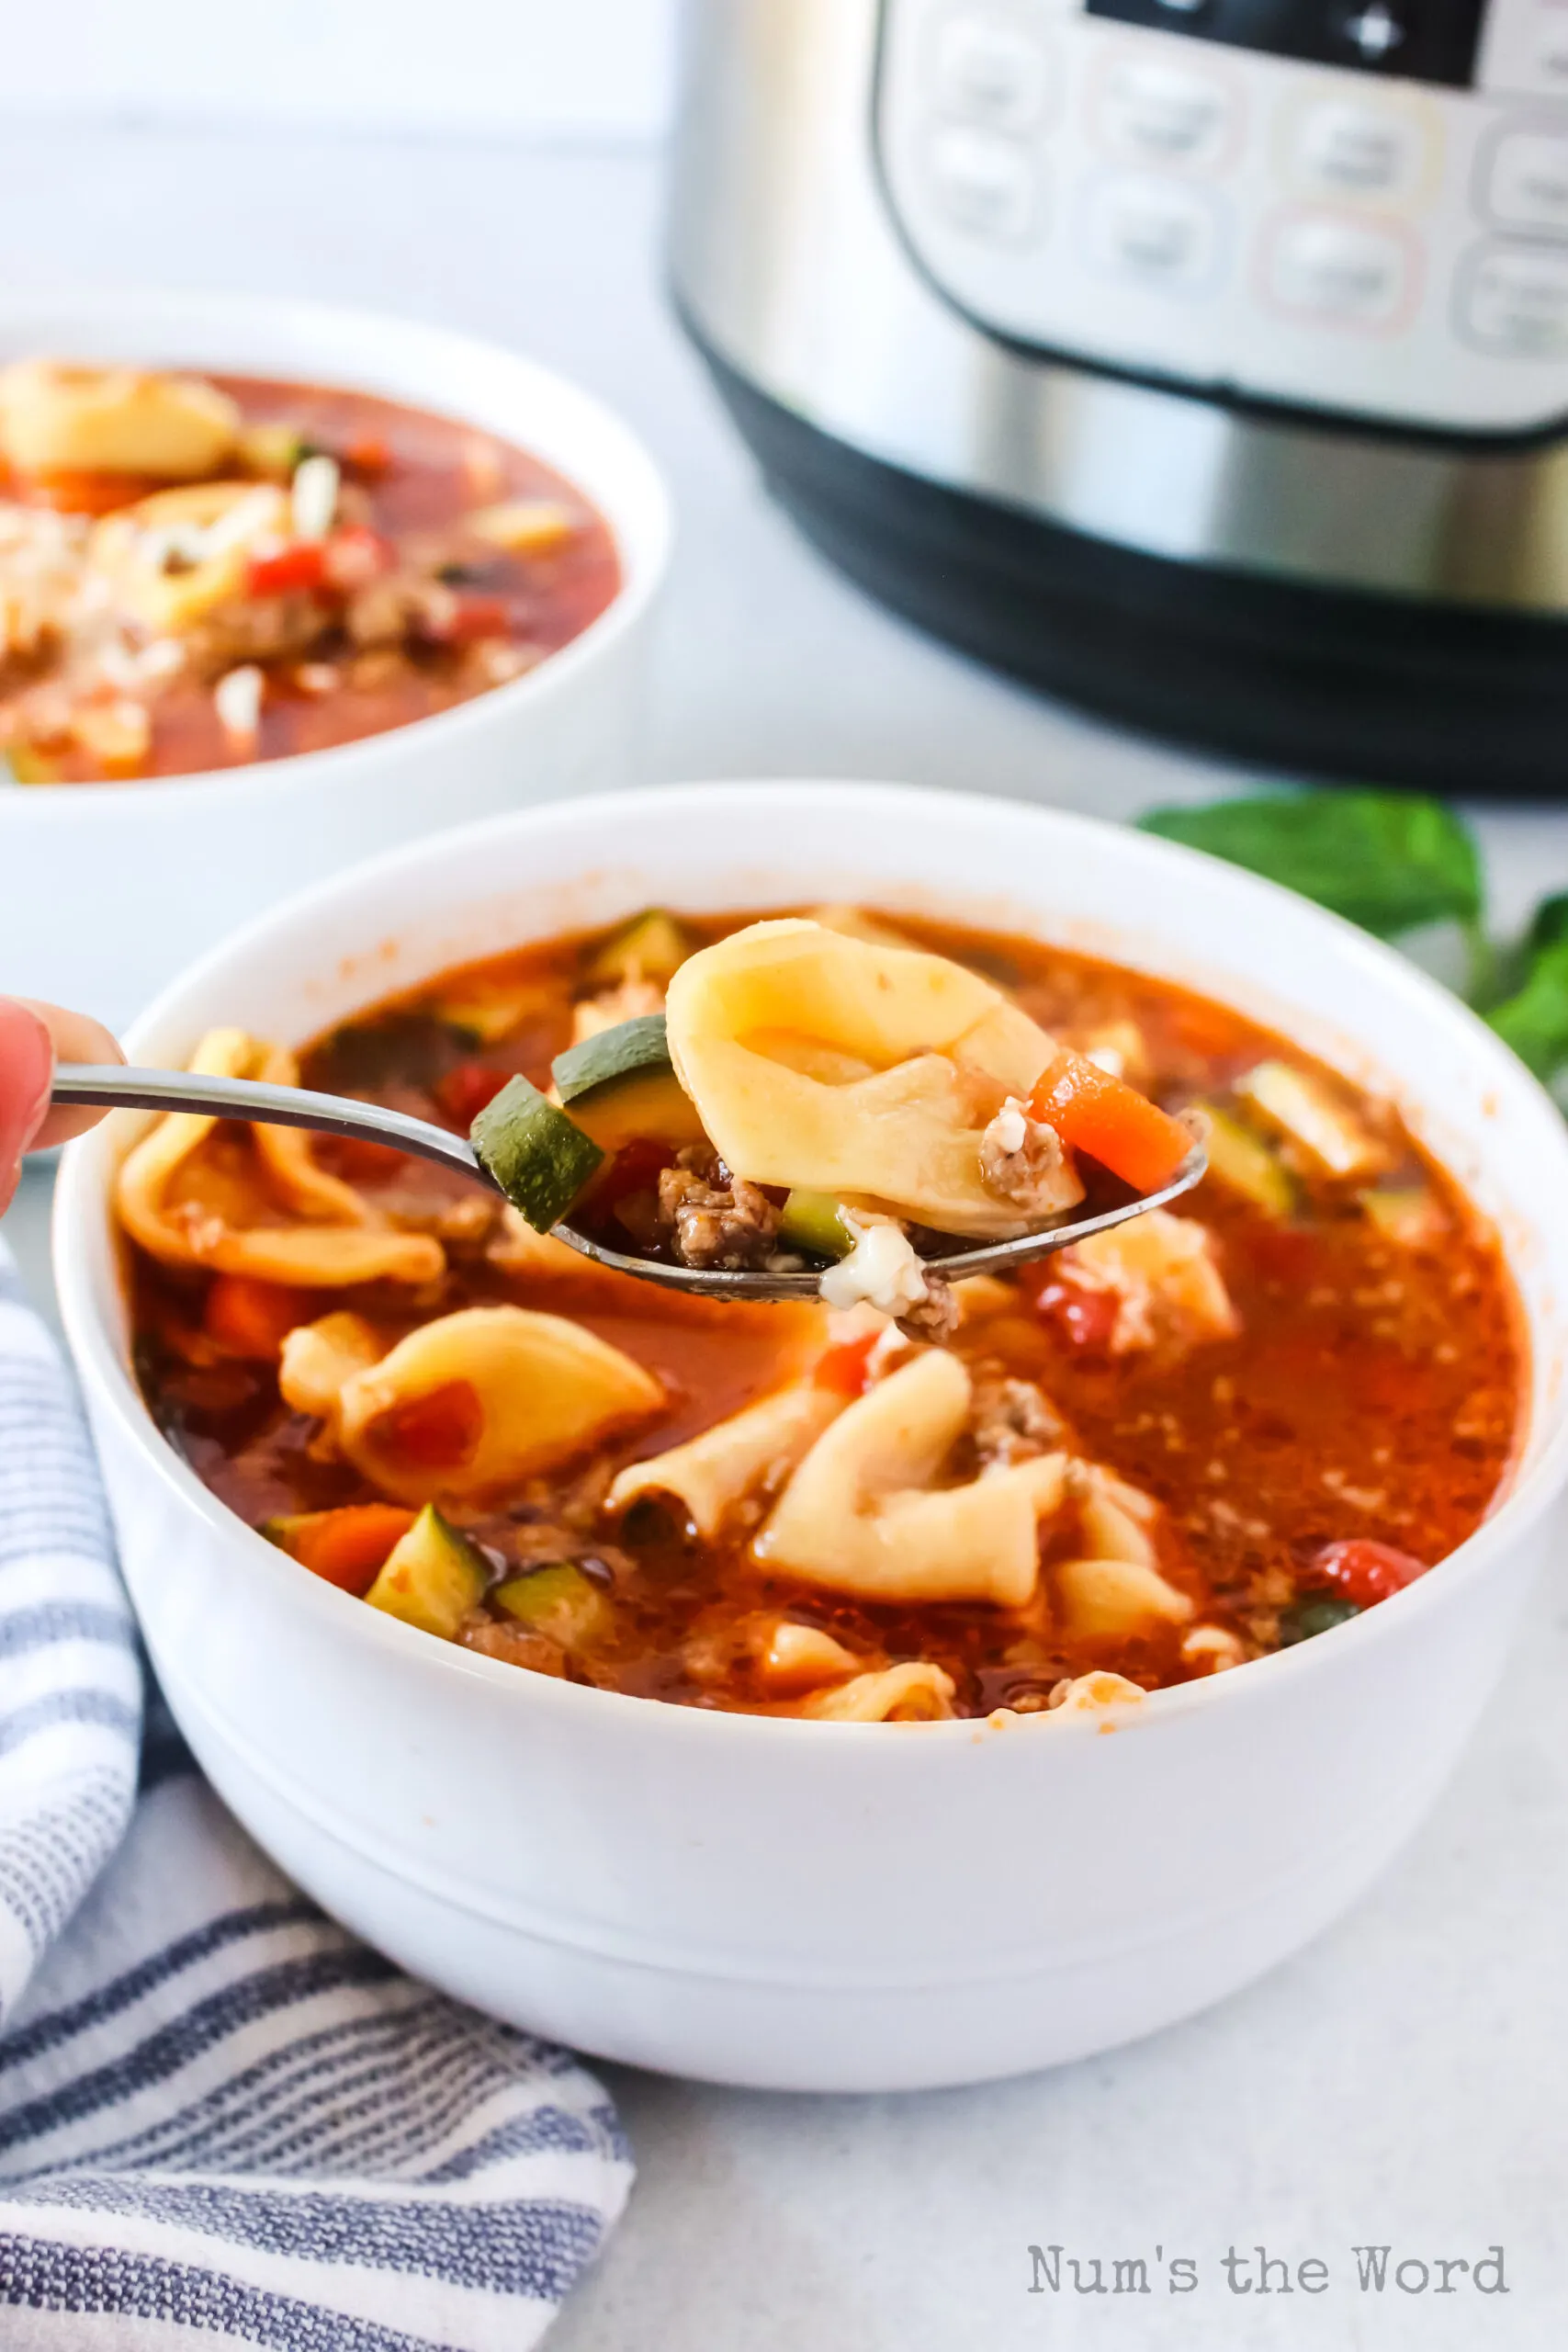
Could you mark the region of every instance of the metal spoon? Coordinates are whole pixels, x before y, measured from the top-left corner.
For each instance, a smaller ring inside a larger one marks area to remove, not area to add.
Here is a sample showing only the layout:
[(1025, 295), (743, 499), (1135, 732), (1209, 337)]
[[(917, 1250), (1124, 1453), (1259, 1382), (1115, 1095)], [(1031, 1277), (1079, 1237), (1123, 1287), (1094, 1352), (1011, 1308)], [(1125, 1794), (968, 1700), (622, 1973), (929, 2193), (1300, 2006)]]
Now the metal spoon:
[[(499, 1190), (466, 1137), (379, 1104), (298, 1089), (236, 1079), (115, 1066), (64, 1066), (55, 1071), (54, 1102), (187, 1113), (293, 1126), (382, 1144), (458, 1171)], [(926, 1261), (943, 1279), (1008, 1272), (1175, 1201), (1197, 1184), (1207, 1169), (1207, 1148), (1197, 1137), (1176, 1175), (1162, 1190), (1116, 1207), (1006, 1241), (982, 1244)], [(560, 1222), (552, 1235), (599, 1265), (669, 1289), (743, 1301), (813, 1298), (818, 1294), (819, 1272), (694, 1269), (618, 1252)]]

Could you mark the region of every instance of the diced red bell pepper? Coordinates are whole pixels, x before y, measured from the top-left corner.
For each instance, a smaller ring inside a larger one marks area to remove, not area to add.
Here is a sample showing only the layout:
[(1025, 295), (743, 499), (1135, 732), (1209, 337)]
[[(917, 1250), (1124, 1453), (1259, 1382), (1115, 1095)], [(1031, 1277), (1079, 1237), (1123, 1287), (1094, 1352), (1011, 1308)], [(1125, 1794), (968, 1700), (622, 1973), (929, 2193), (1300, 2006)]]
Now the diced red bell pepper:
[(288, 544), (272, 555), (252, 557), (247, 566), (245, 586), (248, 596), (265, 597), (299, 592), (314, 592), (326, 584), (325, 548), (322, 541), (302, 540)]
[(315, 1155), (321, 1167), (348, 1182), (385, 1182), (408, 1163), (408, 1156), (396, 1148), (363, 1137), (347, 1136), (318, 1138)]
[(1307, 1573), (1310, 1580), (1325, 1584), (1363, 1609), (1380, 1602), (1427, 1573), (1428, 1565), (1393, 1546), (1370, 1539), (1349, 1539), (1329, 1544), (1315, 1555)]
[(458, 1378), (390, 1408), (371, 1424), (372, 1442), (382, 1450), (405, 1463), (436, 1472), (458, 1468), (478, 1446), (484, 1429), (484, 1410), (477, 1392), (470, 1383)]
[(477, 1116), (508, 1083), (512, 1073), (475, 1060), (458, 1063), (439, 1080), (434, 1089), (435, 1097), (445, 1115), (465, 1135)]
[(874, 1330), (858, 1339), (829, 1347), (818, 1361), (813, 1374), (814, 1385), (853, 1398), (861, 1396), (868, 1384), (870, 1354), (882, 1334)]
[(1034, 1268), (1021, 1269), (1019, 1283), (1038, 1315), (1067, 1347), (1087, 1355), (1109, 1353), (1118, 1317), (1118, 1301), (1112, 1290), (1075, 1282), (1055, 1270), (1048, 1261)]
[(440, 632), (443, 641), (459, 644), (508, 636), (511, 628), (512, 609), (509, 599), (502, 595), (469, 590), (456, 591), (455, 607), (451, 619)]
[(672, 1164), (673, 1147), (652, 1137), (637, 1137), (620, 1148), (593, 1179), (589, 1197), (596, 1209), (612, 1209), (615, 1204), (640, 1191), (657, 1192), (660, 1176), (663, 1169)]

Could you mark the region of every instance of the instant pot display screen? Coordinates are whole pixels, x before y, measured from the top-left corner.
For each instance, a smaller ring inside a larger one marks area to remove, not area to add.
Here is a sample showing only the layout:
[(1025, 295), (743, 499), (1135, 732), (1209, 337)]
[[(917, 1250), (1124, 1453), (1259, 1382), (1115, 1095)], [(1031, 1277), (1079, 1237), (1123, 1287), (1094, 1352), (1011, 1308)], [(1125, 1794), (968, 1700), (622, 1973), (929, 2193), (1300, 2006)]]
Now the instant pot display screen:
[(984, 330), (1042, 353), (1215, 396), (1456, 436), (1505, 437), (1542, 431), (1568, 416), (1568, 9), (1534, 0), (883, 0), (875, 128), (885, 191), (911, 258), (946, 300)]
[(1087, 14), (1287, 58), (1465, 88), (1472, 82), (1483, 12), (1482, 0), (1086, 0)]

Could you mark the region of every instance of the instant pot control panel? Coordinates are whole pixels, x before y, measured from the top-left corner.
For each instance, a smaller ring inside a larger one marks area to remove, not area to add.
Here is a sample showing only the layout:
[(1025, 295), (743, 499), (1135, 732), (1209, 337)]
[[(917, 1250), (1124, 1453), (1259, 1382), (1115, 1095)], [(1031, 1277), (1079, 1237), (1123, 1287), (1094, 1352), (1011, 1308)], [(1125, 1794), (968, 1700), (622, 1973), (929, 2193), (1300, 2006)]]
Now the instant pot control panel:
[(1454, 435), (1510, 435), (1568, 422), (1568, 0), (884, 0), (876, 128), (887, 194), (911, 251), (942, 293), (985, 328), (1055, 356), (1203, 390)]

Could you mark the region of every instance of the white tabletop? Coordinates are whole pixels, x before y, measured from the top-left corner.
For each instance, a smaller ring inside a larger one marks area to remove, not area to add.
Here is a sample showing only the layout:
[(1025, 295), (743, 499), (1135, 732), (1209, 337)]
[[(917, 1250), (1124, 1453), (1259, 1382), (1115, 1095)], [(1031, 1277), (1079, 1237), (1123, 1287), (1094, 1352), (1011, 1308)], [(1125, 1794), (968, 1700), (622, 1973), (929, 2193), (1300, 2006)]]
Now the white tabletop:
[[(1425, 1831), (1372, 1895), (1318, 1945), (1215, 2013), (1100, 2060), (999, 2086), (896, 2099), (812, 2099), (725, 2093), (608, 2069), (642, 2167), (629, 2218), (550, 2340), (563, 2352), (952, 2352), (964, 2347), (1351, 2347), (1533, 2351), (1561, 2339), (1568, 2287), (1562, 2188), (1568, 2149), (1568, 1628), (1553, 1581), (1475, 1745)], [(1116, 815), (1235, 786), (1235, 775), (1124, 737), (1000, 683), (880, 613), (821, 564), (773, 507), (662, 307), (658, 260), (657, 164), (648, 154), (267, 134), (91, 133), (9, 121), (0, 149), (0, 269), (13, 287), (110, 277), (356, 300), (507, 338), (605, 394), (638, 425), (673, 481), (682, 530), (660, 654), (646, 757), (650, 776), (825, 774), (893, 776), (1018, 795)], [(1568, 885), (1568, 816), (1494, 811), (1483, 820), (1499, 910), (1510, 918), (1539, 890)], [(1458, 2269), (1450, 2294), (1359, 2290), (1352, 2246), (1391, 2245), (1392, 2258), (1475, 2259), (1501, 2243), (1507, 2293), (1478, 2294)], [(1032, 2244), (1090, 2259), (1145, 2256), (1158, 2292), (1030, 2294)], [(1328, 2267), (1324, 2292), (1233, 2292), (1221, 2261), (1258, 2248)], [(6, 1227), (43, 1299), (45, 1177), (30, 1176)], [(1195, 2292), (1163, 2291), (1175, 2256), (1197, 2260)]]

